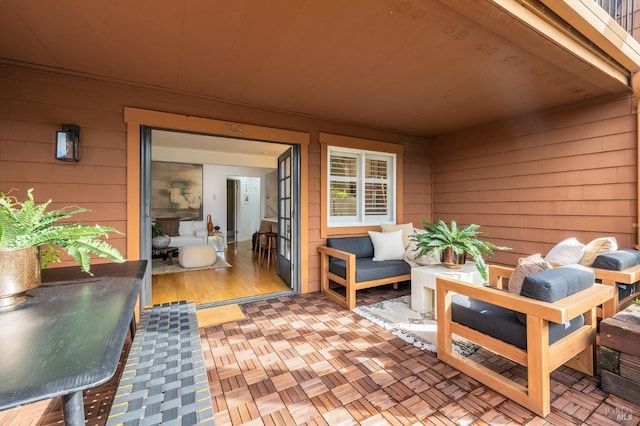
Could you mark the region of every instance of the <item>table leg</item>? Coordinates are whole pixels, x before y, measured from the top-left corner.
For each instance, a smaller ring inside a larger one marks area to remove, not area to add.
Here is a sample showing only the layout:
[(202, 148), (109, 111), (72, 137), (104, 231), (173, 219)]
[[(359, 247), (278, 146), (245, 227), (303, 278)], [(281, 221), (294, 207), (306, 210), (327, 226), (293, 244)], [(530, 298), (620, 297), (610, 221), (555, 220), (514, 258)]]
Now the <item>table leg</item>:
[(133, 342), (134, 336), (135, 338), (136, 328), (135, 315), (132, 315), (132, 318), (129, 326), (130, 328), (131, 339)]
[(424, 286), (424, 303), (423, 307), (424, 311), (423, 313), (433, 312), (434, 319), (436, 319), (436, 303), (435, 290)]
[(65, 425), (72, 426), (81, 426), (85, 424), (84, 408), (83, 403), (83, 391), (76, 391), (76, 392), (62, 396), (64, 419)]

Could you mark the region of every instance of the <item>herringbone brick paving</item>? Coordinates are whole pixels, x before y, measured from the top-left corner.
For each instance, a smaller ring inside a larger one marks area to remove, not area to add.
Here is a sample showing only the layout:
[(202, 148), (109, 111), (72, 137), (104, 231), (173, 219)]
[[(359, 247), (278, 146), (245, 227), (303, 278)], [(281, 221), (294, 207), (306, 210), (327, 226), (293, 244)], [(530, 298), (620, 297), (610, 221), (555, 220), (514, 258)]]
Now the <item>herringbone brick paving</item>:
[[(563, 366), (552, 374), (552, 413), (543, 419), (438, 360), (435, 354), (416, 348), (369, 321), (341, 307), (317, 293), (242, 304), (247, 319), (200, 329), (215, 416), (217, 425), (368, 425), (582, 425), (640, 425), (640, 402), (633, 403), (601, 391), (598, 387), (598, 378), (589, 377)], [(60, 398), (0, 412), (0, 425), (30, 424), (37, 425), (60, 424), (62, 419)], [(103, 425), (118, 381), (116, 376), (112, 381), (87, 393), (84, 398), (88, 425)], [(358, 291), (358, 306), (409, 294), (409, 286), (403, 283), (397, 291), (387, 286)], [(481, 350), (472, 355), (498, 371), (525, 380), (526, 369)]]

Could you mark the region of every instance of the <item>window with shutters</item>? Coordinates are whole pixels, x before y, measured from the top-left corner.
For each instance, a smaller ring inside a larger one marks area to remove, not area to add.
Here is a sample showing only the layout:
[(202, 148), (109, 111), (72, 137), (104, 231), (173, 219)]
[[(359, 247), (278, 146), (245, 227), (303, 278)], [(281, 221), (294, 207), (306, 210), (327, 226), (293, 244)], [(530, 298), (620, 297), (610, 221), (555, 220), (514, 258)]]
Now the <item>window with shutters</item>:
[(332, 227), (369, 225), (395, 221), (395, 171), (396, 155), (385, 153), (329, 146), (327, 155), (328, 201), (328, 226)]

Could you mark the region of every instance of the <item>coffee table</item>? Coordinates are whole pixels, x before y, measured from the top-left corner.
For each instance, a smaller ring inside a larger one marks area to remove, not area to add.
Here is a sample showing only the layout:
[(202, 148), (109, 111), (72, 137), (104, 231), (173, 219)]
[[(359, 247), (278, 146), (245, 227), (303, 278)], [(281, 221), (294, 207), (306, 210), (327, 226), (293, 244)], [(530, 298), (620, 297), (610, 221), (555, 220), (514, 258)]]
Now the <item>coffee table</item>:
[(421, 313), (427, 313), (433, 311), (435, 317), (436, 302), (435, 294), (436, 282), (436, 278), (445, 276), (462, 281), (479, 285), (484, 285), (485, 283), (473, 262), (467, 262), (458, 269), (452, 269), (440, 264), (412, 268), (411, 277), (411, 309)]
[(152, 256), (162, 256), (162, 259), (168, 263), (169, 264), (173, 264), (173, 254), (180, 249), (177, 247), (167, 247), (165, 248), (152, 248)]

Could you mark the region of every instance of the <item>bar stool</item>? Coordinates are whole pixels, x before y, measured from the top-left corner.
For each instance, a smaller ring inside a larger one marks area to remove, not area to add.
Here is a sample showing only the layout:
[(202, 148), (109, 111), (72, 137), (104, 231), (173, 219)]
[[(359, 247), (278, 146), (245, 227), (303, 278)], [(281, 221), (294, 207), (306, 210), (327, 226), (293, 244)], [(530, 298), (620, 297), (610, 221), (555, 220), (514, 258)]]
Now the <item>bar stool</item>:
[(253, 250), (253, 259), (258, 259), (259, 263), (261, 263), (262, 259), (262, 252), (263, 248), (267, 241), (265, 236), (269, 232), (267, 231), (258, 230), (257, 233), (256, 241)]
[(268, 232), (263, 235), (265, 239), (260, 258), (260, 264), (262, 265), (266, 255), (267, 265), (267, 270), (271, 269), (270, 268), (271, 258), (276, 255), (277, 239), (277, 233), (272, 232)]

